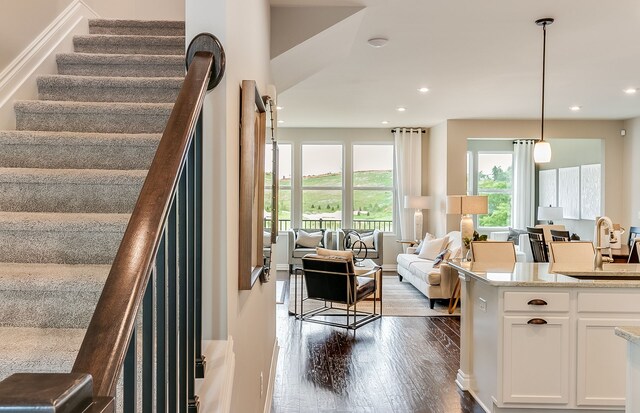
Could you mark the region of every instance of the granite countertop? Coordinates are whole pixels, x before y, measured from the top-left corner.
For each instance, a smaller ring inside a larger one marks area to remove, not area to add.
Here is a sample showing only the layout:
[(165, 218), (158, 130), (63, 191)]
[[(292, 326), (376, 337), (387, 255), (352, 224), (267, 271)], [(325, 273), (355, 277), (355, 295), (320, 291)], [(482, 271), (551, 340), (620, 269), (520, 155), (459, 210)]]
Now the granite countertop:
[(615, 334), (637, 345), (640, 345), (640, 327), (623, 326), (625, 327), (615, 327)]
[[(494, 286), (503, 287), (569, 287), (592, 288), (627, 288), (640, 287), (640, 265), (632, 264), (605, 264), (604, 271), (595, 271), (589, 266), (576, 267), (575, 265), (569, 266), (562, 266), (545, 263), (538, 263), (518, 262), (514, 264), (494, 264), (452, 261), (448, 264), (466, 275)], [(578, 276), (592, 277), (596, 279), (575, 278)]]

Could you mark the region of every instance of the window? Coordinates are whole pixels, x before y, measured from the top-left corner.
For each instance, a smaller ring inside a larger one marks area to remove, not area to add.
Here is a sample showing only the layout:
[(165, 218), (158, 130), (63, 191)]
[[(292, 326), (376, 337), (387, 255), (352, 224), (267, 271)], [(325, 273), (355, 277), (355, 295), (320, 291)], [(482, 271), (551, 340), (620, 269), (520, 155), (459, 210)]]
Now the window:
[[(279, 231), (283, 231), (291, 228), (291, 182), (292, 160), (292, 144), (278, 144), (278, 156), (279, 182), (278, 201)], [(265, 227), (269, 227), (269, 222), (271, 215), (271, 178), (273, 170), (272, 167), (272, 144), (266, 144), (265, 161), (265, 209), (264, 213), (265, 221)]]
[(478, 195), (488, 195), (488, 214), (478, 215), (478, 227), (507, 227), (511, 225), (512, 183), (512, 153), (498, 153), (478, 152), (477, 157), (476, 191)]
[(302, 228), (324, 228), (334, 230), (342, 227), (343, 173), (343, 145), (322, 145), (302, 144)]
[(385, 231), (393, 231), (393, 145), (359, 145), (353, 145), (353, 158), (352, 162), (353, 168), (352, 183), (353, 189), (352, 206), (353, 228), (358, 229), (379, 229)]

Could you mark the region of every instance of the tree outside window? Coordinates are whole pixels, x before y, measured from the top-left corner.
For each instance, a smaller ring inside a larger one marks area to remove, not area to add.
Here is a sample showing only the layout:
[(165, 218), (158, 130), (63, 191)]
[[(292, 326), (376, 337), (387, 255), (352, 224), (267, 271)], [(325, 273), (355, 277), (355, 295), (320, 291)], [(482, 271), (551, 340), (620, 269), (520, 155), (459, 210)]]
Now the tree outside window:
[(342, 227), (343, 213), (342, 201), (343, 179), (343, 149), (342, 145), (329, 144), (325, 145), (303, 144), (302, 152), (302, 228), (325, 228), (334, 230)]
[[(278, 194), (278, 211), (279, 231), (283, 231), (291, 228), (291, 177), (292, 155), (292, 145), (279, 143), (278, 148), (279, 187)], [(270, 220), (272, 208), (271, 199), (272, 155), (272, 145), (267, 143), (265, 154), (265, 206), (264, 215), (266, 224)]]
[(477, 182), (476, 186), (478, 195), (488, 195), (488, 214), (478, 215), (478, 227), (508, 227), (511, 223), (512, 183), (513, 176), (512, 167), (512, 153), (488, 153), (480, 152), (477, 157)]
[(383, 144), (353, 145), (353, 195), (352, 200), (353, 226), (357, 229), (379, 229), (385, 231), (393, 231), (393, 145)]

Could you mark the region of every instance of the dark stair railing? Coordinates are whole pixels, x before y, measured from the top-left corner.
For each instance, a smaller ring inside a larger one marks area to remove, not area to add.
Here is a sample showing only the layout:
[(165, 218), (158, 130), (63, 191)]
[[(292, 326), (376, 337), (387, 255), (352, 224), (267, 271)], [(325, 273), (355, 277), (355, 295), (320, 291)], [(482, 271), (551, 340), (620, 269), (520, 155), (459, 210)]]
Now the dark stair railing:
[(198, 412), (198, 399), (194, 391), (195, 378), (204, 377), (205, 361), (201, 351), (202, 265), (202, 108), (205, 94), (221, 81), (225, 66), (224, 50), (215, 36), (204, 33), (195, 37), (188, 48), (186, 57), (188, 70), (115, 259), (71, 372), (67, 374), (45, 373), (16, 373), (0, 383), (0, 412), (114, 412), (116, 404), (115, 397), (121, 371), (123, 375), (122, 405), (124, 412)]

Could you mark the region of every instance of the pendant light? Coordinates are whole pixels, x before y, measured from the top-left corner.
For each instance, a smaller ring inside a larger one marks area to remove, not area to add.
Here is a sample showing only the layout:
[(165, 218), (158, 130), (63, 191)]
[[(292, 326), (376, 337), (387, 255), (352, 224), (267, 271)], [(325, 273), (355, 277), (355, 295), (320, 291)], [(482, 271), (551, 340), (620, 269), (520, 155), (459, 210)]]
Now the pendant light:
[(540, 139), (534, 146), (534, 163), (548, 163), (551, 159), (551, 149), (550, 144), (546, 141), (544, 141), (544, 112), (545, 90), (545, 75), (546, 53), (546, 26), (552, 24), (555, 20), (552, 18), (543, 18), (535, 21), (535, 23), (543, 28), (543, 49), (542, 72), (542, 88), (541, 111), (541, 132)]

